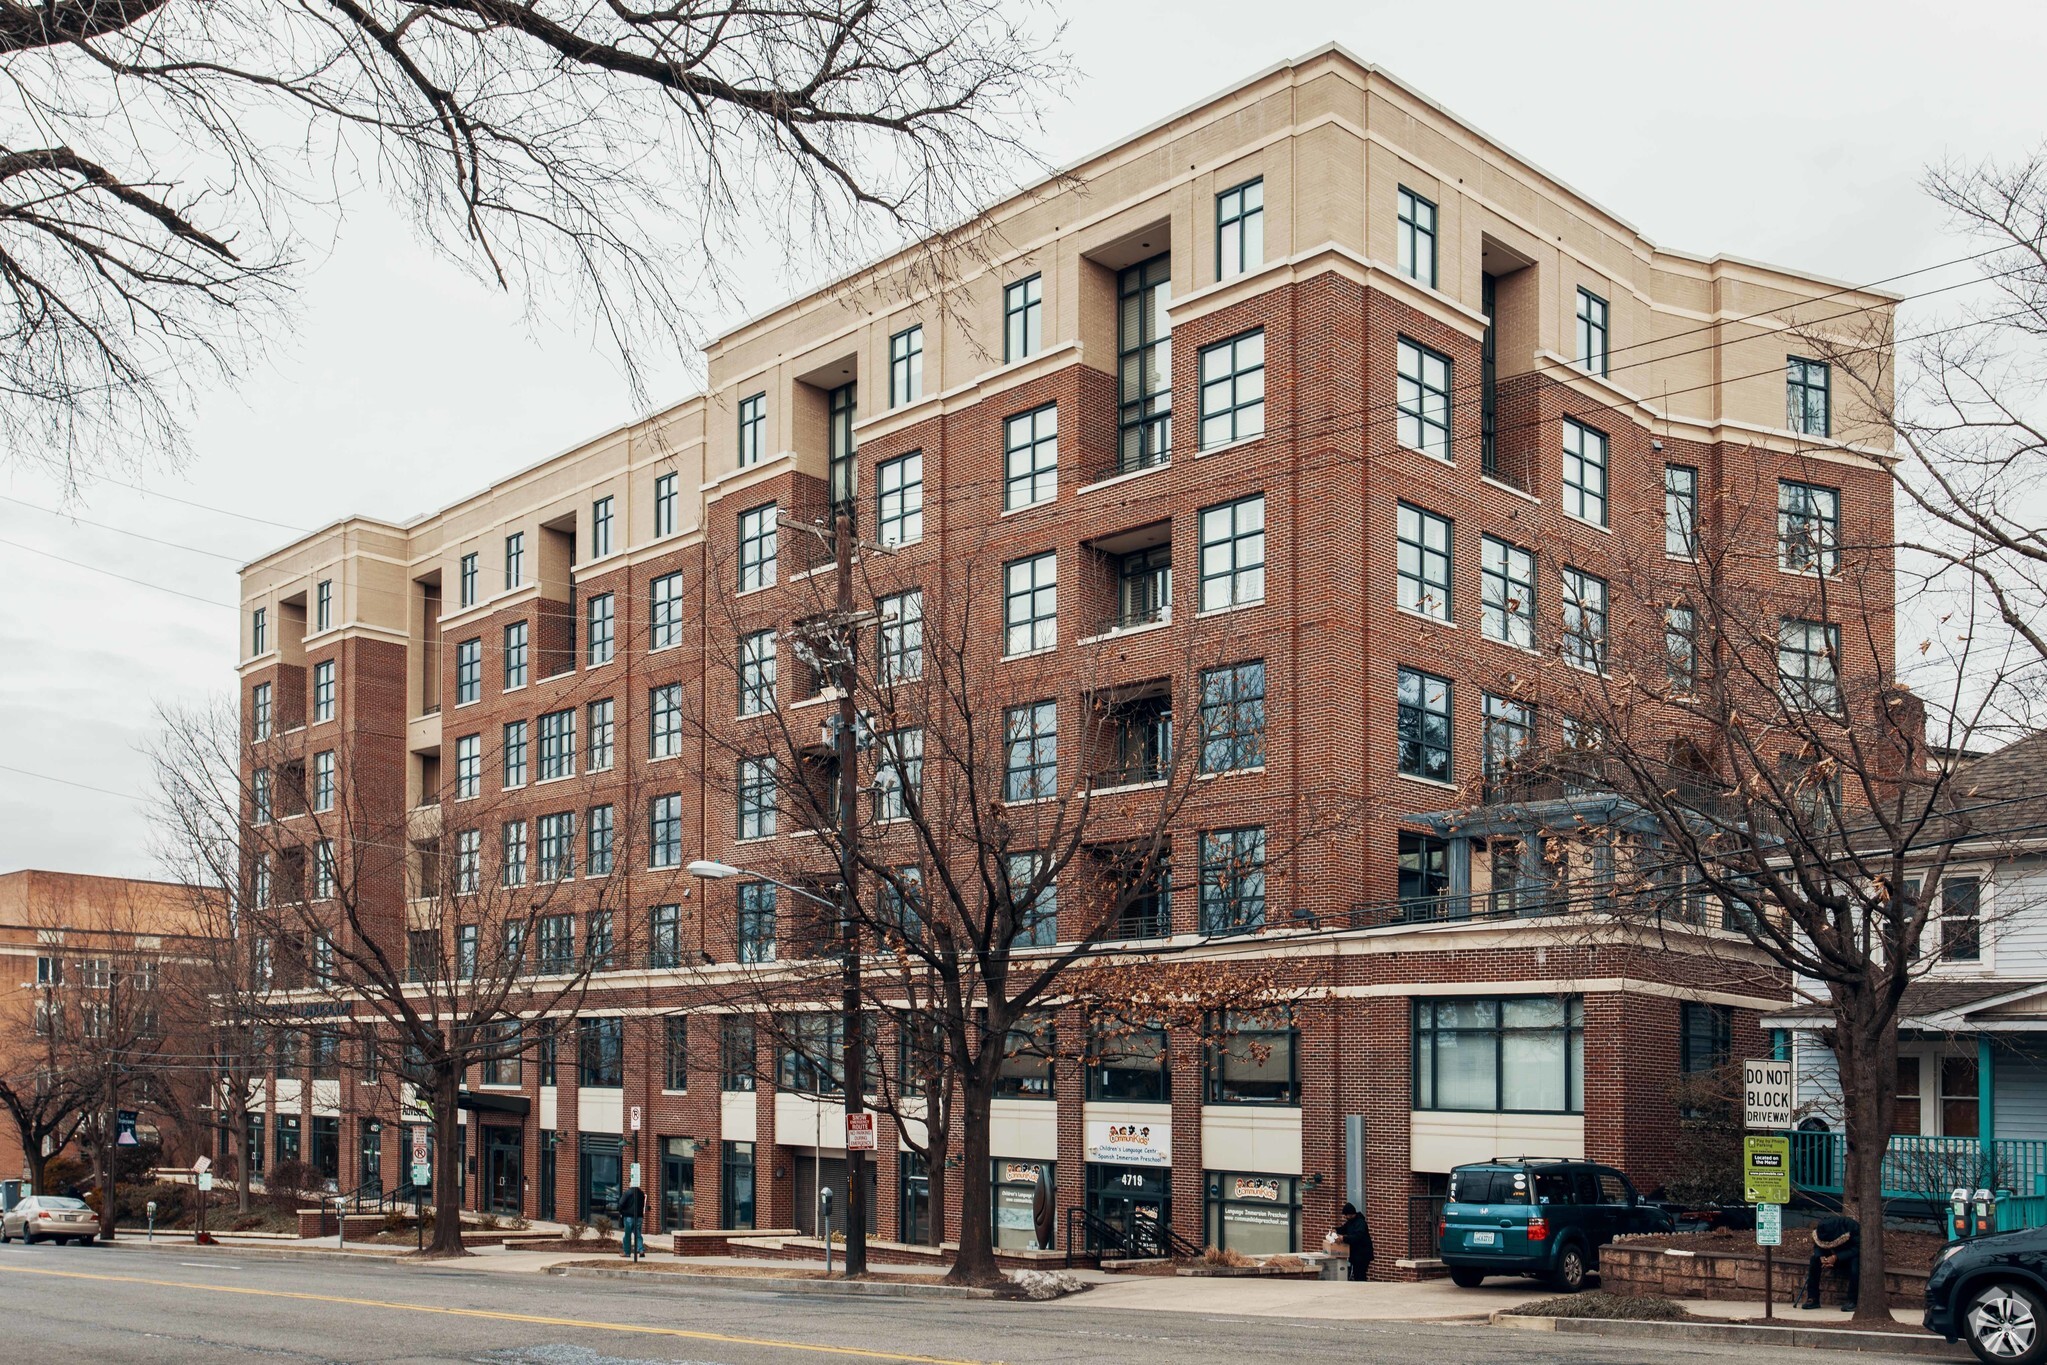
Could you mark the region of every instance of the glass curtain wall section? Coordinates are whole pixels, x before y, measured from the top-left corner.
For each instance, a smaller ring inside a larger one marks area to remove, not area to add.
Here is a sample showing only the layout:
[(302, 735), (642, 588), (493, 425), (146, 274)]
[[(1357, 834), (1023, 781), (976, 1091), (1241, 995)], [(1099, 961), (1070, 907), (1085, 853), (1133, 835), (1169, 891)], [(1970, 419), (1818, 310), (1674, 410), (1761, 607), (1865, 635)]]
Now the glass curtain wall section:
[(1171, 298), (1170, 253), (1164, 253), (1118, 272), (1119, 442), (1117, 473), (1127, 473), (1165, 463), (1171, 455), (1171, 349), (1167, 309)]

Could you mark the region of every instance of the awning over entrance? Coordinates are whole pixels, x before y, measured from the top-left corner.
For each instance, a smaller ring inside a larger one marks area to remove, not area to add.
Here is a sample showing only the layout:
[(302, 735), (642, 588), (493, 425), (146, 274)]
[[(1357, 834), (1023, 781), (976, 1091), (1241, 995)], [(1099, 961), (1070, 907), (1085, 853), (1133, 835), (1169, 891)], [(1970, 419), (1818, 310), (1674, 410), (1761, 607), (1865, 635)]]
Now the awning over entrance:
[(463, 1090), (458, 1093), (457, 1109), (488, 1113), (514, 1115), (522, 1117), (530, 1113), (531, 1101), (524, 1095), (479, 1093)]

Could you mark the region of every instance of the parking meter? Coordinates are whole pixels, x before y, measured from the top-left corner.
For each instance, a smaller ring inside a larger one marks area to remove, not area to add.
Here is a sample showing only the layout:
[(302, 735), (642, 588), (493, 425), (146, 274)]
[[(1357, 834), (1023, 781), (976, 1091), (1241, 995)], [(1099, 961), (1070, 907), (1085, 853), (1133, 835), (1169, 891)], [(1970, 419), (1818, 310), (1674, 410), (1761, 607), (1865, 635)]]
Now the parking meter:
[(145, 1209), (148, 1222), (148, 1229), (147, 1240), (153, 1242), (153, 1230), (154, 1220), (157, 1210), (157, 1204), (155, 1200), (146, 1201)]
[(1965, 1187), (1957, 1187), (1952, 1190), (1949, 1220), (1949, 1240), (1965, 1240), (1971, 1235), (1968, 1205), (1969, 1201), (1969, 1190)]
[(833, 1193), (830, 1187), (822, 1187), (819, 1193), (819, 1205), (821, 1217), (821, 1233), (823, 1238), (825, 1251), (825, 1270), (829, 1276), (832, 1266), (831, 1211)]
[(1994, 1200), (1990, 1191), (1986, 1188), (1979, 1188), (1974, 1192), (1975, 1236), (1987, 1236), (1994, 1230)]

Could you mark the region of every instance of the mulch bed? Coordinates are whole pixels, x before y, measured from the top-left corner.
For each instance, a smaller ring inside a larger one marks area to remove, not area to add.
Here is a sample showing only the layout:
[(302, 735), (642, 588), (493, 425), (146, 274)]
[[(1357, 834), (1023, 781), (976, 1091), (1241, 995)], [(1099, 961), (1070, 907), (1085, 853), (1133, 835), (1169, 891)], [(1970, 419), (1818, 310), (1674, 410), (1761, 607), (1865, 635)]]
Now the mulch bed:
[[(1708, 1231), (1628, 1238), (1621, 1245), (1632, 1248), (1658, 1247), (1707, 1253), (1735, 1253), (1760, 1254), (1752, 1230), (1715, 1229)], [(1929, 1273), (1946, 1241), (1936, 1234), (1888, 1229), (1884, 1232), (1885, 1258), (1889, 1270)], [(1777, 1260), (1803, 1264), (1810, 1251), (1809, 1233), (1803, 1228), (1787, 1228), (1783, 1246), (1777, 1247)]]

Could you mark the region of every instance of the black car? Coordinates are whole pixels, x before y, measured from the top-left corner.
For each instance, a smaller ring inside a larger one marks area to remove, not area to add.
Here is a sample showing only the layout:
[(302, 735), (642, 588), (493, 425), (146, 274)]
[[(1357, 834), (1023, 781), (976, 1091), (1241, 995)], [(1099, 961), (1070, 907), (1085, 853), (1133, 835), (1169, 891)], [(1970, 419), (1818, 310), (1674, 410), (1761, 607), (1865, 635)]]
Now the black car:
[(2047, 1229), (2034, 1229), (1953, 1243), (1944, 1249), (1927, 1281), (1924, 1326), (1949, 1341), (1965, 1340), (1984, 1365), (2036, 1365), (2047, 1357)]

